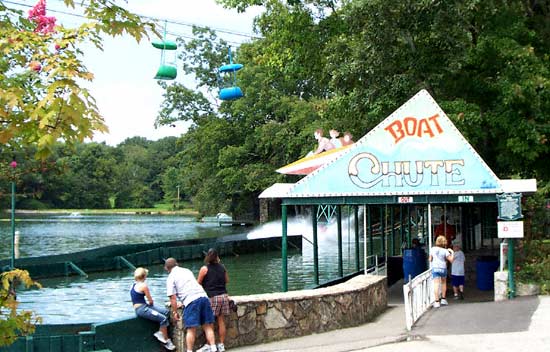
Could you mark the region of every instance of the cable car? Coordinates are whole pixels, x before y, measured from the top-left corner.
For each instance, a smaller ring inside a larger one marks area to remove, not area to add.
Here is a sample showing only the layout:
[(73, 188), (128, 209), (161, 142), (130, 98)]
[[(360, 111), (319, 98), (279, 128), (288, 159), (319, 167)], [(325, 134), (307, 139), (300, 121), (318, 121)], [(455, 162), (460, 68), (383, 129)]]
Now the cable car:
[(174, 80), (177, 76), (177, 69), (175, 65), (166, 63), (166, 56), (165, 51), (173, 51), (177, 50), (177, 45), (175, 41), (166, 40), (166, 20), (165, 22), (163, 40), (161, 41), (153, 41), (152, 43), (153, 47), (161, 50), (161, 59), (160, 66), (154, 78), (154, 79), (167, 80)]
[[(244, 95), (240, 87), (237, 86), (236, 72), (244, 67), (242, 64), (237, 64), (232, 62), (231, 49), (232, 48), (228, 48), (229, 64), (221, 66), (218, 70), (218, 74), (229, 74), (232, 79), (231, 81), (232, 85), (228, 87), (224, 87), (220, 89), (219, 94), (219, 98), (222, 100), (234, 100), (243, 97)], [(220, 82), (222, 81), (220, 76), (219, 78)]]

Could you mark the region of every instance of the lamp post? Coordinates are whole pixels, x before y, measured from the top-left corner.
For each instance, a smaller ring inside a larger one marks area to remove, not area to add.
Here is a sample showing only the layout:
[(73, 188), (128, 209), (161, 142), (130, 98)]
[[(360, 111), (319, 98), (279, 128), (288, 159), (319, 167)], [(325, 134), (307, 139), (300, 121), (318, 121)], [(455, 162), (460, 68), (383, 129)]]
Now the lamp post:
[[(12, 172), (11, 191), (11, 223), (12, 245), (11, 260), (10, 265), (11, 269), (15, 269), (15, 178)], [(17, 163), (14, 158), (10, 164), (10, 166), (14, 172), (17, 165)]]

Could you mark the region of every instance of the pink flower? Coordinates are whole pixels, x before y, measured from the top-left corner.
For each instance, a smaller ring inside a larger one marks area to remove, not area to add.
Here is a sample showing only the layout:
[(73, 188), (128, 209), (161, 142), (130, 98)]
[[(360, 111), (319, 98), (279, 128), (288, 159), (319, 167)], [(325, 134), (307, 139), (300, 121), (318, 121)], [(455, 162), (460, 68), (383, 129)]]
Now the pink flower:
[(29, 11), (29, 19), (35, 22), (37, 26), (35, 32), (39, 33), (46, 34), (54, 32), (54, 30), (56, 19), (55, 17), (50, 17), (46, 16), (46, 0), (39, 0), (37, 4)]

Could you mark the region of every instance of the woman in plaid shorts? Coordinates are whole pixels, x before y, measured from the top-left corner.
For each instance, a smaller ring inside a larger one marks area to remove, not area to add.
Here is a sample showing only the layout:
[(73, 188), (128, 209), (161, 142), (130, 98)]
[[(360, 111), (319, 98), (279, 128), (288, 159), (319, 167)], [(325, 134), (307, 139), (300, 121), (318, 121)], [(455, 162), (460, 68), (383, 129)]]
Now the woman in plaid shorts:
[(208, 251), (204, 261), (206, 265), (201, 267), (197, 279), (198, 283), (202, 285), (207, 294), (210, 299), (212, 309), (217, 321), (220, 343), (216, 345), (218, 352), (224, 352), (225, 350), (224, 344), (226, 332), (224, 317), (225, 316), (230, 314), (229, 296), (227, 294), (226, 285), (229, 281), (228, 274), (224, 266), (220, 263), (220, 259), (216, 250), (212, 248)]

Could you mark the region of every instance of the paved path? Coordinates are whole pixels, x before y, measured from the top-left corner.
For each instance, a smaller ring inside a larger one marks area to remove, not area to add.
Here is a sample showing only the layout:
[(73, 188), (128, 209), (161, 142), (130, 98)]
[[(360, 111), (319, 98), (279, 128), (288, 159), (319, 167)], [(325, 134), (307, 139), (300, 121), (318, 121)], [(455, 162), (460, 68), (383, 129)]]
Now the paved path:
[(232, 352), (267, 352), (300, 351), (314, 352), (335, 351), (366, 351), (373, 352), (396, 351), (439, 351), (509, 351), (550, 352), (550, 296), (523, 297), (503, 302), (485, 302), (467, 303), (452, 301), (449, 306), (430, 310), (421, 318), (411, 332), (406, 332), (405, 325), (404, 308), (399, 299), (399, 291), (400, 285), (394, 285), (399, 288), (390, 292), (389, 308), (376, 321), (356, 327), (258, 345), (231, 349)]

